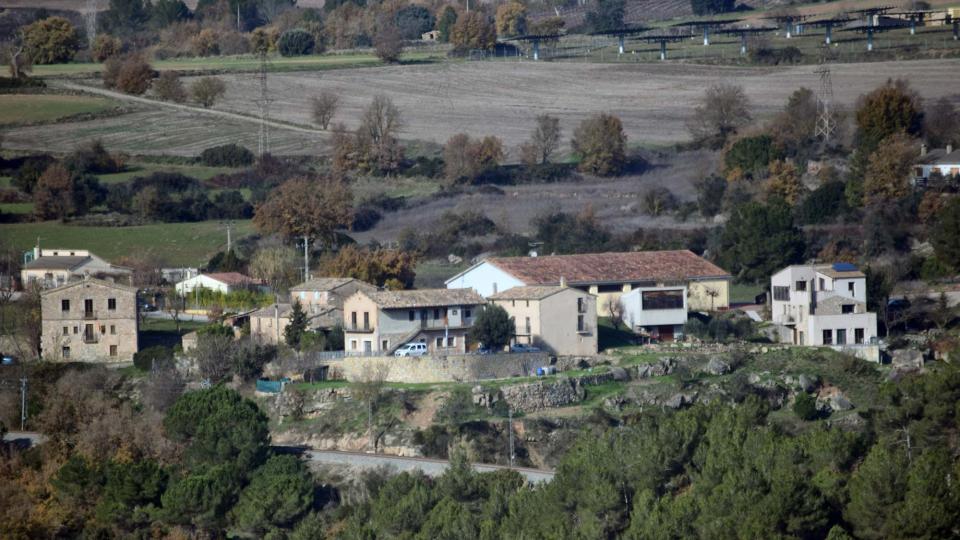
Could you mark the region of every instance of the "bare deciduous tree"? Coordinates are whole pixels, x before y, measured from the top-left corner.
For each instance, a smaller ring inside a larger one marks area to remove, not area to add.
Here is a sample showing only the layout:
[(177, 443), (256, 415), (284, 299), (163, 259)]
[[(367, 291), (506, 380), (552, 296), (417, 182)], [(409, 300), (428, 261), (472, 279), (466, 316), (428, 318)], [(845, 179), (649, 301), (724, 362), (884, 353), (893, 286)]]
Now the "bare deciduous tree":
[(266, 281), (270, 286), (272, 291), (276, 293), (291, 286), (299, 275), (300, 263), (298, 253), (292, 247), (281, 245), (268, 245), (258, 249), (251, 258), (248, 268), (252, 277)]
[(749, 111), (750, 103), (742, 86), (721, 83), (713, 85), (706, 90), (703, 99), (702, 104), (695, 109), (694, 115), (687, 124), (688, 129), (693, 137), (698, 141), (710, 142), (715, 145), (722, 145), (728, 136), (734, 133), (741, 127), (750, 122), (751, 116)]
[(373, 426), (375, 411), (377, 405), (381, 397), (385, 384), (388, 371), (387, 366), (381, 364), (375, 367), (367, 367), (362, 373), (360, 377), (351, 384), (351, 396), (363, 403), (367, 406), (368, 416), (368, 437), (369, 443), (372, 443), (374, 453), (376, 453), (377, 447), (377, 442), (374, 438)]
[(163, 309), (170, 317), (174, 321), (178, 334), (181, 332), (181, 328), (180, 315), (185, 308), (185, 300), (174, 287), (165, 292), (163, 300)]
[(615, 329), (618, 329), (624, 322), (624, 307), (619, 297), (612, 296), (608, 296), (604, 303), (604, 308), (607, 312), (609, 318)]
[(531, 165), (548, 163), (551, 157), (559, 149), (562, 133), (558, 118), (543, 113), (535, 118), (536, 125), (529, 140), (521, 146), (521, 152), (524, 163)]
[(155, 366), (149, 375), (143, 394), (144, 402), (150, 407), (159, 412), (163, 412), (173, 404), (183, 392), (185, 385), (183, 378), (173, 366)]
[(327, 130), (334, 116), (339, 105), (340, 98), (337, 94), (329, 90), (322, 90), (312, 101), (312, 112), (315, 123), (320, 126), (322, 130)]
[(212, 384), (216, 384), (225, 380), (233, 373), (235, 364), (232, 352), (233, 338), (227, 335), (211, 334), (200, 335), (195, 347), (190, 352), (190, 357), (195, 361), (201, 377), (209, 379)]

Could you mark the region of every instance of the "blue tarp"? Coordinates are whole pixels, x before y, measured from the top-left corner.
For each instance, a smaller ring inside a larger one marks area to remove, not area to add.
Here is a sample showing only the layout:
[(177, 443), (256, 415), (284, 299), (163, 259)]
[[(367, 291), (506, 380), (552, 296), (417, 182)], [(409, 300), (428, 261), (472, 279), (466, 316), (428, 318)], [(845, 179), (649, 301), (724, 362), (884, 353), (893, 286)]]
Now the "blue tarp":
[(256, 382), (256, 391), (268, 393), (280, 393), (283, 389), (284, 384), (291, 381), (289, 379), (285, 378), (278, 381), (273, 381), (265, 379), (258, 379)]

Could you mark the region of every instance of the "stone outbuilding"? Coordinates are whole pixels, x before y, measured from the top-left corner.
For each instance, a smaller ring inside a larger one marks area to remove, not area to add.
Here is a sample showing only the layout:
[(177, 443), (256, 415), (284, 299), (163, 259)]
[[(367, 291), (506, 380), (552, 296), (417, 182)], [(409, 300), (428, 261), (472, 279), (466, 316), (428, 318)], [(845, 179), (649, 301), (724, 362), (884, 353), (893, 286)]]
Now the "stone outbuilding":
[(598, 349), (596, 297), (579, 289), (563, 286), (523, 286), (512, 288), (490, 296), (489, 301), (505, 309), (515, 322), (513, 343), (533, 345), (558, 355), (595, 355)]

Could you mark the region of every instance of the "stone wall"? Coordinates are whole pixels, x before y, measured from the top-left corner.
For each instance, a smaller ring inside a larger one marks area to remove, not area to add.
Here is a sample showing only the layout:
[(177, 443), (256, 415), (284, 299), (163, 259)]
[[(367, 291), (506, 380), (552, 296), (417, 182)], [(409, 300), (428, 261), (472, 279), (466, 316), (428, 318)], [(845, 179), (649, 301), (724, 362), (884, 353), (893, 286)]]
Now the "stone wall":
[(385, 381), (400, 383), (422, 383), (467, 382), (525, 376), (529, 376), (535, 373), (536, 368), (550, 365), (550, 357), (545, 353), (505, 353), (501, 354), (479, 355), (475, 354), (413, 357), (348, 357), (344, 359), (327, 362), (330, 367), (329, 378), (356, 381), (379, 375), (381, 371)]

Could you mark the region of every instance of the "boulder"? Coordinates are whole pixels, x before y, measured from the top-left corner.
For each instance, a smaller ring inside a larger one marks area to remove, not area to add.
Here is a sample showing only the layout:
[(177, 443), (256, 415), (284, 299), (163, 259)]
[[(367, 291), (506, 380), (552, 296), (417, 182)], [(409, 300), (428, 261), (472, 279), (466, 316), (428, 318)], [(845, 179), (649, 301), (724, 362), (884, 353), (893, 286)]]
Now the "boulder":
[(667, 400), (664, 404), (667, 407), (673, 409), (679, 409), (685, 406), (693, 403), (695, 399), (695, 395), (689, 395), (681, 393), (678, 393)]
[(713, 375), (723, 375), (731, 371), (730, 365), (718, 357), (714, 356), (710, 360), (706, 366), (706, 371)]
[(819, 384), (819, 378), (816, 376), (809, 376), (805, 374), (801, 374), (797, 379), (797, 385), (805, 392), (810, 393), (814, 391)]
[(894, 368), (922, 368), (924, 362), (923, 355), (919, 350), (910, 348), (912, 349), (899, 349), (892, 352), (891, 357), (891, 362)]
[(610, 373), (615, 381), (628, 381), (630, 378), (628, 373), (625, 369), (618, 367), (613, 367), (610, 369)]
[(854, 407), (853, 403), (848, 400), (843, 394), (838, 393), (829, 398), (829, 402), (830, 408), (835, 411), (844, 411), (853, 409)]

